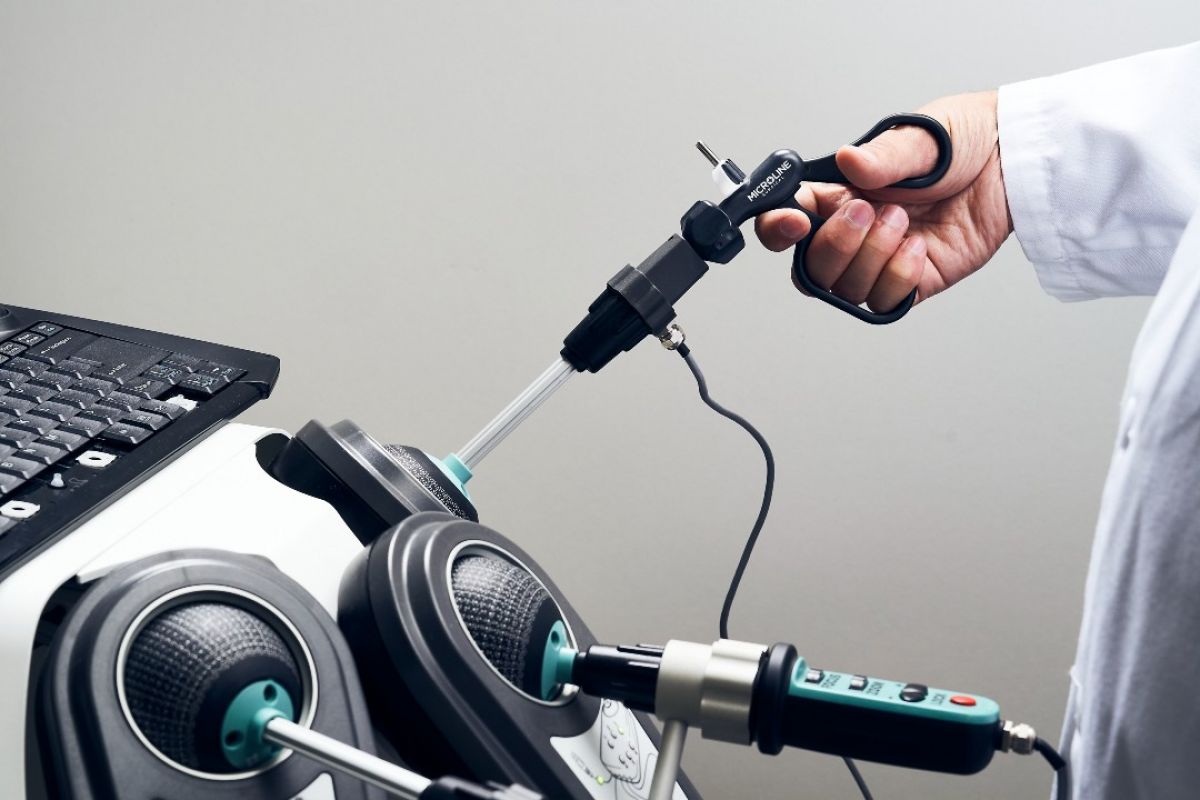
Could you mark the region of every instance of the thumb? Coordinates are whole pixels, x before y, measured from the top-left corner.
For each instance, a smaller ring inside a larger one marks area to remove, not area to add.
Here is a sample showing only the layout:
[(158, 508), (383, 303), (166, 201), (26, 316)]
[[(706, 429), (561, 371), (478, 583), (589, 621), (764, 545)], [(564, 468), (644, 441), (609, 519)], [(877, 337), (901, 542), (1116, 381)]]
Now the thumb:
[(938, 153), (936, 141), (928, 133), (914, 126), (900, 126), (884, 133), (860, 146), (845, 145), (836, 152), (837, 165), (849, 180), (857, 187), (867, 190), (879, 189), (908, 178), (926, 175), (934, 168)]

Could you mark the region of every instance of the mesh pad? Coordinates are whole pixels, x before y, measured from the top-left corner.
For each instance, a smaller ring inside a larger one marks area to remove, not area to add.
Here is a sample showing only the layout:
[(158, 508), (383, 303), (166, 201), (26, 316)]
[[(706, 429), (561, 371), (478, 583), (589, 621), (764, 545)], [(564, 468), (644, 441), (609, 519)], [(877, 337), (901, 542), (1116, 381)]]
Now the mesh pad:
[(455, 561), (451, 576), (454, 597), (469, 634), (488, 660), (505, 679), (528, 694), (539, 696), (541, 662), (550, 625), (559, 619), (557, 606), (536, 578), (523, 569), (503, 560), (480, 556), (467, 556)]
[(165, 756), (184, 766), (212, 772), (233, 771), (204, 751), (207, 738), (219, 743), (220, 717), (235, 693), (253, 681), (271, 677), (293, 691), (301, 684), (291, 650), (271, 626), (243, 609), (220, 602), (199, 602), (174, 607), (151, 620), (136, 637), (127, 656), (124, 672), (126, 695), (132, 716), (145, 737)]

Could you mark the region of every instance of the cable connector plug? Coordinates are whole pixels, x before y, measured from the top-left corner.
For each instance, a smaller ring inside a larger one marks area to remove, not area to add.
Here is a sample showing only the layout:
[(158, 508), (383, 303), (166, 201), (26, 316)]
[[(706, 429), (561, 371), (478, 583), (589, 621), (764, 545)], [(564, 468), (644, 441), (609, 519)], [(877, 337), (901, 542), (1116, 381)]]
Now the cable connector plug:
[(1016, 723), (1010, 720), (1006, 720), (1002, 722), (1000, 742), (997, 748), (1000, 752), (1011, 752), (1021, 755), (1028, 755), (1035, 752), (1035, 744), (1038, 738), (1035, 729), (1030, 725), (1023, 723)]

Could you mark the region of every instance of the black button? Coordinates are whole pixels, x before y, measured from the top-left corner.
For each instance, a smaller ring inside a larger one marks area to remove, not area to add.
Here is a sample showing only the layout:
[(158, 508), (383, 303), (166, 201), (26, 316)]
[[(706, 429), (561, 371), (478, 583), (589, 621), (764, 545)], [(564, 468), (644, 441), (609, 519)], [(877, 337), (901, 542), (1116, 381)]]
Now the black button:
[(45, 402), (58, 393), (57, 390), (31, 383), (27, 383), (8, 393), (7, 398), (14, 400), (21, 400), (31, 402), (36, 405)]
[(78, 380), (71, 386), (73, 390), (87, 392), (98, 397), (104, 397), (111, 393), (115, 387), (115, 383), (111, 381), (93, 377), (85, 377)]
[(17, 457), (11, 457), (0, 462), (0, 472), (7, 473), (18, 477), (25, 480), (33, 477), (44, 469), (43, 464)]
[(39, 435), (32, 432), (13, 429), (9, 427), (0, 427), (0, 446), (8, 446), (15, 449), (22, 447), (29, 442), (37, 438)]
[(213, 395), (229, 383), (226, 379), (217, 375), (194, 373), (179, 383), (179, 388), (205, 395)]
[(127, 445), (137, 445), (154, 433), (148, 429), (126, 424), (118, 423), (105, 430), (101, 435), (102, 439)]
[(118, 422), (121, 424), (131, 425), (147, 429), (153, 431), (157, 431), (168, 425), (171, 421), (168, 417), (144, 411), (138, 411), (126, 415)]
[(10, 396), (0, 397), (0, 421), (3, 421), (5, 415), (13, 417), (20, 417), (30, 410), (36, 407), (38, 403), (20, 399), (15, 399)]
[(60, 393), (54, 397), (54, 402), (62, 404), (70, 405), (78, 409), (86, 409), (96, 404), (97, 398), (95, 395), (71, 389)]
[(162, 363), (169, 366), (179, 367), (188, 372), (194, 372), (198, 367), (204, 363), (202, 359), (184, 354), (178, 353), (174, 353), (163, 359)]
[(927, 698), (928, 692), (928, 687), (922, 684), (910, 683), (903, 687), (900, 693), (900, 698), (906, 702), (920, 702)]
[(149, 400), (141, 404), (140, 408), (146, 411), (164, 416), (172, 420), (176, 419), (185, 413), (185, 409), (178, 405), (171, 403), (155, 400)]
[(137, 395), (138, 401), (135, 406), (143, 400), (157, 399), (170, 388), (170, 384), (142, 376), (128, 381), (121, 391), (128, 394)]
[(0, 388), (14, 389), (21, 384), (30, 380), (30, 376), (26, 374), (6, 369), (0, 369)]
[(73, 379), (77, 379), (89, 376), (97, 367), (93, 364), (73, 359), (69, 359), (57, 365), (47, 372), (50, 374), (58, 374), (67, 376)]
[(849, 689), (855, 691), (863, 691), (867, 687), (869, 680), (866, 676), (856, 675), (851, 678), (849, 685)]
[(190, 372), (184, 368), (165, 364), (160, 364), (151, 367), (145, 371), (144, 376), (149, 378), (167, 383), (171, 385), (175, 385), (185, 378)]
[(36, 444), (68, 451), (73, 451), (87, 442), (88, 438), (59, 428), (49, 433), (45, 436), (37, 440)]
[[(25, 480), (17, 476), (0, 472), (0, 497), (14, 490), (23, 484)], [(4, 518), (0, 517), (0, 520), (7, 520), (11, 522), (8, 518)], [(0, 526), (0, 531), (3, 531), (3, 526)]]
[(121, 390), (113, 393), (99, 401), (96, 405), (97, 408), (107, 408), (116, 409), (122, 412), (128, 412), (133, 410), (139, 406), (143, 399), (136, 395), (127, 393), (124, 386)]
[(96, 341), (96, 337), (91, 334), (74, 331), (65, 331), (32, 347), (24, 354), (26, 358), (52, 365), (58, 364), (67, 360), (74, 354), (90, 343)]
[(36, 377), (40, 375), (48, 369), (48, 365), (39, 362), (24, 358), (14, 358), (4, 365), (5, 371), (12, 371), (20, 373), (30, 377)]
[(6, 342), (0, 345), (0, 355), (11, 356), (19, 356), (27, 348), (23, 345), (21, 345), (14, 342)]
[(25, 332), (13, 338), (13, 340), (28, 347), (32, 347), (42, 342), (46, 337), (35, 333)]
[(42, 417), (27, 417), (20, 420), (10, 422), (7, 426), (7, 430), (16, 430), (25, 432), (35, 434), (35, 438), (43, 436), (57, 427), (59, 423)]
[(52, 336), (60, 331), (62, 327), (47, 322), (43, 322), (33, 326), (30, 330), (35, 333), (45, 336)]
[(70, 404), (60, 403), (55, 401), (46, 403), (29, 412), (28, 417), (39, 417), (51, 420), (60, 423), (67, 421), (78, 413), (79, 409)]
[(74, 420), (93, 420), (101, 422), (106, 427), (112, 425), (121, 417), (124, 412), (119, 409), (96, 406), (79, 414)]
[(15, 452), (12, 457), (36, 462), (45, 465), (51, 465), (68, 454), (63, 449), (35, 442)]
[(96, 419), (88, 419), (76, 416), (59, 428), (60, 430), (90, 438), (96, 437), (108, 427), (110, 423)]

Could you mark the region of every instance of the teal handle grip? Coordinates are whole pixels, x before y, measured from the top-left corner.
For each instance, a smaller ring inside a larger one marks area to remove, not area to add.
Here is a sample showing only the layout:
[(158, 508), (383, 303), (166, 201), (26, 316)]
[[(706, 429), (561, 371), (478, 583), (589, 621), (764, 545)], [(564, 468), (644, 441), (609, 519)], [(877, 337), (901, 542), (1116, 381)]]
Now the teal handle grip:
[(1001, 722), (999, 705), (986, 697), (875, 678), (809, 669), (803, 659), (798, 659), (784, 699), (779, 729), (781, 744), (842, 756), (918, 769), (959, 774), (973, 774), (988, 766), (999, 742)]

